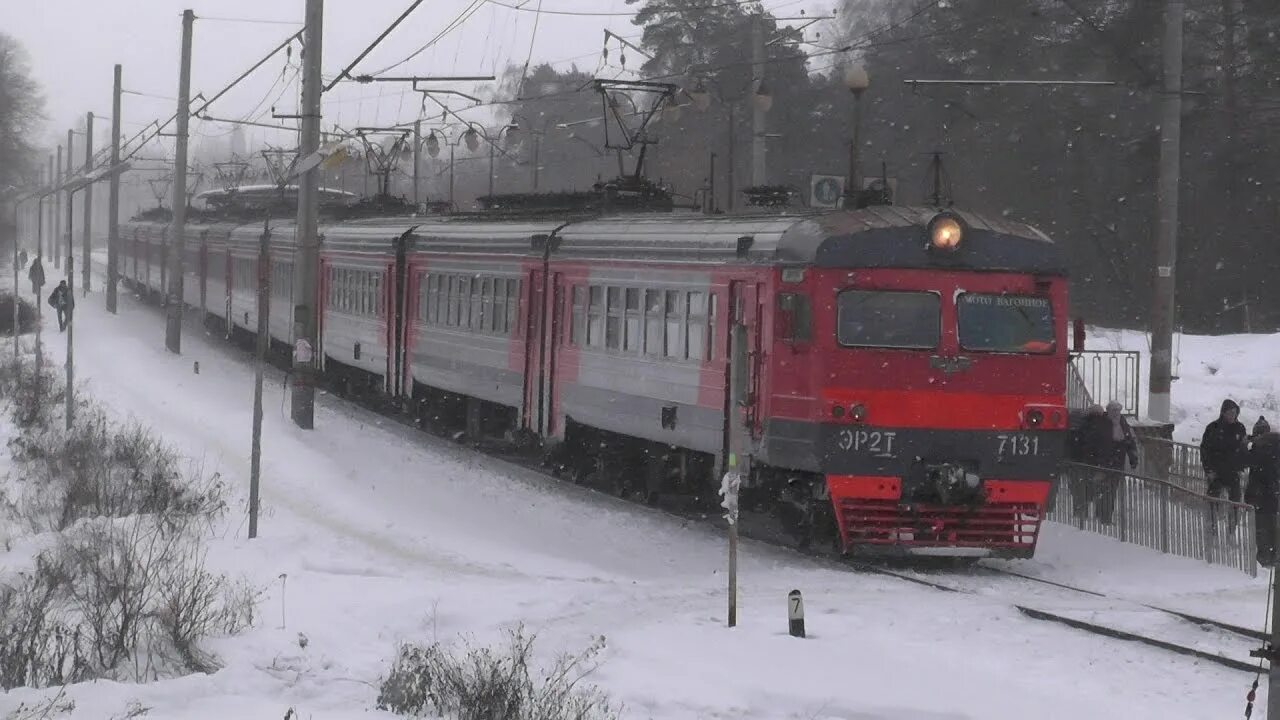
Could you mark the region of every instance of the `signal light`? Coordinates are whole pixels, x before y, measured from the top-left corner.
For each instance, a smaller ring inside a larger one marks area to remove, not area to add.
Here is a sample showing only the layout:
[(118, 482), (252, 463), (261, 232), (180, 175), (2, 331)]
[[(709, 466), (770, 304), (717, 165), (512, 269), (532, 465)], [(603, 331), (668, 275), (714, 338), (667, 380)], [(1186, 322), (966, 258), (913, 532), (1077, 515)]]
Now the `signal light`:
[(853, 405), (850, 409), (850, 414), (853, 420), (860, 422), (866, 419), (867, 412), (865, 407), (861, 403)]
[(1029, 425), (1033, 427), (1038, 427), (1044, 422), (1044, 416), (1042, 411), (1038, 409), (1032, 409), (1028, 411), (1026, 418)]
[(845, 408), (840, 405), (835, 405), (832, 409), (832, 416), (836, 418), (842, 418), (845, 414)]

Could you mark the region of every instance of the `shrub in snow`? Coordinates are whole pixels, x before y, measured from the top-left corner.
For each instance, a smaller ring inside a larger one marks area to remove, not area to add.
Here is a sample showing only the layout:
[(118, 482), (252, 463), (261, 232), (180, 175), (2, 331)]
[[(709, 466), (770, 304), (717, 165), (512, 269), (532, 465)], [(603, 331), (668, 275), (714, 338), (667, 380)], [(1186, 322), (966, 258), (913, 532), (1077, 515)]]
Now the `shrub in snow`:
[(453, 648), (437, 643), (426, 646), (406, 645), (402, 647), (388, 677), (381, 684), (376, 707), (405, 717), (432, 717), (439, 715), (456, 720), (613, 720), (619, 717), (606, 695), (593, 686), (583, 686), (582, 681), (597, 667), (596, 658), (604, 647), (604, 638), (599, 638), (580, 654), (559, 656), (548, 670), (535, 679), (533, 648), (535, 638), (519, 627), (509, 631), (505, 648), (477, 647), (466, 641)]
[(62, 429), (62, 402), (52, 378), (37, 379), (17, 362), (0, 362), (0, 399), (8, 402), (17, 432), (8, 443), (15, 465), (0, 489), (0, 527), (22, 521), (34, 531), (60, 531), (57, 545), (37, 555), (32, 569), (0, 575), (0, 688), (59, 685), (97, 678), (138, 681), (191, 672), (212, 672), (218, 665), (200, 646), (207, 637), (240, 633), (254, 622), (257, 596), (245, 583), (206, 570), (200, 533), (225, 513), (224, 488), (218, 478), (184, 469), (180, 456), (138, 423), (115, 423), (100, 409), (81, 399), (72, 430)]
[(198, 646), (207, 636), (236, 634), (252, 624), (257, 600), (247, 586), (208, 571), (197, 543), (187, 534), (173, 531), (148, 516), (118, 521), (85, 522), (63, 535), (60, 545), (37, 556), (34, 570), (0, 582), (0, 689), (22, 686), (44, 687), (93, 679), (144, 680), (191, 672), (212, 672), (218, 665)]

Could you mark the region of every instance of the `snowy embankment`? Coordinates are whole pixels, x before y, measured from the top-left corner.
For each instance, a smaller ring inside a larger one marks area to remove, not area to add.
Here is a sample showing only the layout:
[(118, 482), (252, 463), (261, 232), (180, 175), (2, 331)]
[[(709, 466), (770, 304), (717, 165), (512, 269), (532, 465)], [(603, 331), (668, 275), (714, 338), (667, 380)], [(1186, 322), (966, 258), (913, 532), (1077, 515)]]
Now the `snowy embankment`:
[[(1267, 416), (1274, 426), (1280, 418), (1280, 376), (1276, 372), (1280, 359), (1280, 335), (1259, 335), (1210, 336), (1176, 335), (1174, 341), (1174, 377), (1171, 412), (1177, 441), (1198, 443), (1205, 426), (1216, 418), (1223, 399), (1230, 398), (1241, 404), (1241, 419), (1250, 429), (1259, 415)], [(1093, 350), (1134, 350), (1142, 353), (1140, 386), (1143, 392), (1141, 407), (1147, 408), (1146, 390), (1150, 371), (1149, 338), (1146, 332), (1089, 328), (1086, 348)]]
[[(138, 417), (234, 488), (230, 521), (211, 539), (211, 565), (245, 575), (263, 592), (258, 621), (247, 633), (209, 645), (223, 666), (219, 672), (144, 685), (103, 682), (68, 687), (76, 719), (121, 715), (132, 701), (150, 709), (147, 718), (280, 718), (292, 706), (302, 718), (391, 717), (372, 708), (398, 644), (471, 635), (486, 643), (517, 622), (537, 633), (539, 653), (575, 652), (604, 635), (603, 664), (590, 679), (627, 706), (624, 718), (684, 720), (711, 718), (807, 719), (1206, 718), (1238, 712), (1248, 676), (1209, 664), (1024, 618), (1001, 597), (952, 594), (814, 561), (758, 543), (743, 542), (739, 628), (725, 629), (725, 541), (711, 528), (558, 483), (412, 431), (328, 397), (320, 397), (315, 431), (299, 431), (288, 421), (281, 375), (268, 372), (263, 463), (263, 516), (258, 540), (244, 538), (253, 373), (245, 355), (189, 328), (181, 357), (164, 352), (161, 314), (123, 297), (119, 316), (106, 315), (98, 292), (80, 301), (76, 335), (77, 375), (86, 391), (121, 415)], [(1021, 571), (1204, 612), (1229, 595), (1243, 618), (1254, 594), (1261, 618), (1260, 583), (1239, 574), (1050, 526), (1038, 560), (1018, 564)], [(795, 587), (805, 592), (809, 637), (802, 641), (786, 635), (786, 593)], [(53, 691), (23, 690), (0, 696), (0, 718), (19, 702), (48, 697)], [(64, 343), (54, 324), (46, 342), (59, 357)]]

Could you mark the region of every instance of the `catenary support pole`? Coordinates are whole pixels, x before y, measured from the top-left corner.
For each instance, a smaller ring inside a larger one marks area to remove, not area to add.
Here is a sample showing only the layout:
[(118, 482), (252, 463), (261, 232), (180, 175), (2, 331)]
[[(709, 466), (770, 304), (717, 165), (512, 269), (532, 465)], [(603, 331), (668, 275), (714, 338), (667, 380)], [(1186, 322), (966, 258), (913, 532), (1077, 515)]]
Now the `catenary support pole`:
[[(12, 323), (14, 360), (17, 361), (20, 355), (19, 324), (20, 287), (19, 282), (19, 248), (22, 231), (18, 230), (13, 239), (13, 273), (14, 291), (12, 297)], [(38, 229), (40, 209), (37, 204), (36, 219), (36, 225)]]
[[(117, 313), (119, 226), (120, 173), (113, 172), (110, 179), (108, 207), (107, 285), (106, 290), (106, 310), (111, 313)], [(117, 63), (114, 67), (111, 150), (110, 161), (113, 168), (120, 163), (122, 75), (122, 66)]]
[[(765, 111), (753, 97), (752, 132), (752, 170), (751, 181), (753, 186), (762, 186), (767, 184), (767, 177), (765, 135)], [(762, 13), (756, 13), (751, 16), (752, 46), (752, 93), (760, 92), (764, 83), (765, 53), (764, 20)]]
[[(54, 268), (59, 269), (61, 265), (59, 247), (63, 233), (62, 225), (63, 219), (63, 202), (70, 194), (63, 191), (57, 191), (54, 195), (54, 210), (55, 220), (50, 248)], [(63, 147), (59, 144), (56, 154), (56, 167), (55, 187), (61, 187), (66, 179), (63, 173)], [(66, 150), (69, 157), (71, 150), (69, 144)], [(67, 139), (71, 138), (70, 131)]]
[(258, 272), (257, 327), (253, 419), (251, 451), (251, 464), (248, 538), (253, 539), (257, 537), (259, 502), (261, 450), (261, 433), (263, 417), (263, 393), (264, 371), (269, 341), (270, 282), (270, 231), (268, 218), (265, 222), (259, 245)]
[[(35, 381), (39, 390), (43, 391), (42, 382), (43, 359), (42, 336), (42, 286), (33, 283), (33, 298), (36, 316), (35, 323)], [(35, 263), (39, 265), (43, 275), (43, 242), (38, 243)], [(48, 176), (52, 182), (54, 174), (54, 169), (51, 165)], [(42, 195), (40, 201), (42, 205), (46, 195)], [(43, 235), (43, 227), (39, 234)], [(56, 235), (53, 239), (56, 245)], [(52, 231), (52, 222), (49, 227)], [(15, 291), (15, 295), (20, 294)]]
[(421, 147), (421, 121), (415, 119), (413, 133), (413, 172), (412, 174), (414, 211), (416, 214), (418, 205), (421, 201), (420, 190), (420, 175), (421, 159), (420, 155)]
[(728, 142), (727, 165), (727, 182), (726, 191), (727, 195), (726, 208), (728, 212), (732, 213), (735, 206), (736, 185), (735, 178), (735, 169), (736, 159), (735, 154), (736, 120), (735, 103), (726, 103), (728, 112), (728, 123), (727, 138)]
[(180, 70), (176, 119), (175, 169), (171, 201), (174, 215), (173, 228), (173, 248), (170, 261), (166, 332), (166, 348), (171, 352), (177, 354), (181, 352), (182, 319), (185, 300), (184, 290), (185, 228), (188, 201), (187, 193), (188, 129), (190, 113), (190, 81), (194, 12), (189, 9), (183, 12)]
[[(65, 428), (71, 430), (74, 419), (74, 362), (73, 349), (74, 327), (74, 259), (73, 224), (74, 192), (68, 189), (66, 211), (66, 242), (65, 246), (66, 258), (65, 274), (67, 285), (66, 304), (66, 329), (67, 339), (65, 361), (66, 380), (64, 393), (65, 401)], [(71, 147), (71, 131), (68, 131), (68, 148)], [(67, 177), (72, 175), (70, 168), (68, 168)]]
[[(84, 225), (82, 237), (82, 277), (83, 287), (82, 292), (86, 297), (90, 289), (90, 267), (89, 258), (91, 250), (92, 215), (93, 185), (87, 185), (83, 191), (83, 204)], [(85, 147), (85, 157), (84, 172), (87, 174), (93, 171), (93, 148), (94, 112), (88, 112), (86, 116)]]
[(1176, 265), (1179, 211), (1181, 108), (1184, 5), (1183, 0), (1165, 0), (1165, 32), (1163, 48), (1163, 82), (1160, 124), (1161, 139), (1159, 169), (1156, 263), (1151, 311), (1151, 369), (1149, 385), (1149, 414), (1155, 421), (1170, 422), (1170, 400), (1172, 376), (1172, 337), (1176, 304)]
[[(318, 205), (317, 183), (320, 170), (318, 166), (307, 170), (299, 177), (296, 231), (297, 249), (294, 267), (294, 288), (293, 335), (294, 339), (293, 368), (295, 383), (291, 398), (291, 416), (296, 425), (304, 429), (314, 428), (314, 408), (318, 353), (317, 292), (319, 268)], [(323, 15), (323, 0), (307, 0), (304, 37), (301, 133), (299, 143), (299, 157), (309, 157), (318, 151), (320, 130), (322, 81), (321, 74)]]
[[(56, 199), (58, 195), (54, 192), (48, 206), (49, 219), (48, 228), (50, 237), (47, 246), (51, 251), (56, 246), (58, 236), (56, 230), (58, 222)], [(57, 187), (58, 166), (55, 162), (55, 157), (52, 153), (49, 158), (48, 177), (49, 183), (52, 187)], [(42, 241), (37, 250), (37, 257), (43, 257), (49, 254), (56, 255), (56, 252), (46, 253), (46, 244)]]

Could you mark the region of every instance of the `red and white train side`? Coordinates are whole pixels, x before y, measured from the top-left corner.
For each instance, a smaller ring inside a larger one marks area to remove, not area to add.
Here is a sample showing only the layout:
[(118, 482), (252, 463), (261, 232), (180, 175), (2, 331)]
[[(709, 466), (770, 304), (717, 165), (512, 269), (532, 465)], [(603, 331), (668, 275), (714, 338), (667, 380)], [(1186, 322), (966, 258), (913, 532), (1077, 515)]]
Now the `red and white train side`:
[[(347, 222), (322, 226), (320, 354), (324, 372), (353, 390), (377, 392), (433, 423), (459, 423), (472, 433), (538, 439), (559, 468), (649, 496), (679, 492), (713, 502), (721, 473), (731, 468), (744, 474), (744, 507), (770, 507), (801, 542), (833, 537), (848, 552), (1031, 556), (1064, 450), (1067, 422), (1065, 394), (1067, 287), (1063, 261), (1048, 238), (1029, 226), (970, 213), (885, 205), (856, 211), (750, 216), (656, 214), (604, 217), (411, 217)], [(255, 329), (260, 225), (187, 225), (185, 302), (241, 332)], [(122, 274), (137, 290), (163, 296), (172, 239), (165, 224), (137, 222), (122, 227)], [(272, 223), (270, 335), (283, 347), (291, 346), (293, 225)]]

